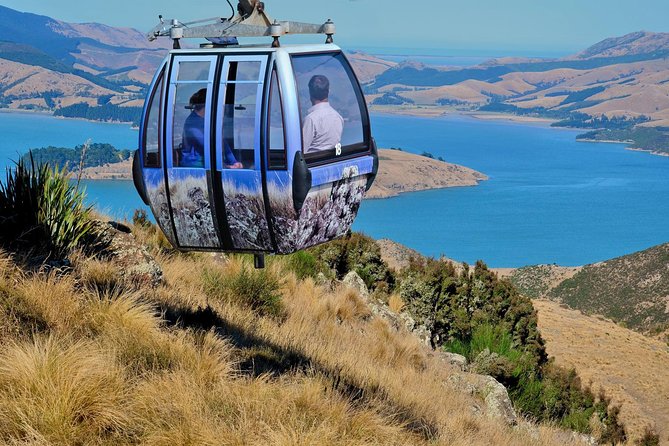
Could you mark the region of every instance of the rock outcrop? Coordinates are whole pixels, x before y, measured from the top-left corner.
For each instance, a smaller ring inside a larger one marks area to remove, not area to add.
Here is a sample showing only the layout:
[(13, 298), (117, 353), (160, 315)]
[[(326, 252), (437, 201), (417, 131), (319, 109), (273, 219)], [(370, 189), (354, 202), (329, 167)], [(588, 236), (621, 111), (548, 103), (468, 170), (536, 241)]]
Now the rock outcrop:
[[(504, 386), (491, 376), (472, 373), (465, 357), (457, 354), (432, 349), (432, 335), (426, 327), (417, 323), (412, 317), (405, 313), (398, 314), (390, 310), (388, 306), (371, 296), (364, 282), (355, 271), (351, 271), (344, 278), (341, 283), (345, 287), (355, 290), (366, 303), (374, 315), (386, 320), (390, 326), (397, 330), (405, 330), (411, 333), (429, 350), (431, 355), (435, 355), (455, 371), (445, 384), (455, 389), (480, 397), (485, 405), (484, 413), (488, 416), (499, 419), (510, 425), (517, 425), (518, 419), (507, 391)], [(474, 407), (475, 411), (481, 410)]]
[(140, 286), (147, 286), (155, 287), (163, 282), (163, 271), (144, 246), (138, 243), (127, 226), (114, 222), (99, 222), (98, 226), (102, 235), (97, 254), (109, 260), (115, 265), (120, 277), (130, 283)]

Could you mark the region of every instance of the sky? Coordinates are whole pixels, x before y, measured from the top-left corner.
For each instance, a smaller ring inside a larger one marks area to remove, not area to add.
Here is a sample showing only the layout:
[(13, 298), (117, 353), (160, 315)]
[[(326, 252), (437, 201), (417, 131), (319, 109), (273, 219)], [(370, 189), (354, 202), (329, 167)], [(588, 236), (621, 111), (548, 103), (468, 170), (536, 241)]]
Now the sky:
[[(318, 23), (330, 18), (337, 24), (336, 44), (353, 49), (375, 48), (422, 49), (427, 53), (484, 53), (488, 50), (503, 50), (509, 53), (569, 53), (581, 50), (605, 38), (641, 30), (663, 32), (669, 32), (669, 0), (478, 0), (461, 1), (449, 0), (419, 1), (381, 0), (265, 0), (266, 10), (272, 18)], [(161, 2), (148, 0), (0, 0), (0, 4), (17, 10), (39, 14), (70, 22), (97, 22), (115, 26), (128, 26), (147, 31), (158, 23), (158, 13), (167, 18), (177, 18), (184, 22), (215, 16), (228, 16), (231, 10), (225, 0), (165, 0)]]

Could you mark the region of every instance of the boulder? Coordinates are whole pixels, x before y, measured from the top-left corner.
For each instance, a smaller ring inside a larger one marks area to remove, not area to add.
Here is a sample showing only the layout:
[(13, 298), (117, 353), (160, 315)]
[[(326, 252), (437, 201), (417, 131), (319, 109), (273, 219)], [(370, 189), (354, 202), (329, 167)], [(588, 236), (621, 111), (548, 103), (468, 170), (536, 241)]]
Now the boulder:
[(425, 325), (419, 324), (407, 313), (395, 313), (384, 303), (372, 297), (369, 292), (362, 278), (354, 271), (350, 271), (342, 280), (342, 284), (352, 289), (356, 290), (368, 306), (374, 315), (382, 318), (388, 322), (390, 326), (397, 330), (403, 328), (417, 337), (424, 346), (432, 349), (432, 333)]
[(492, 418), (500, 419), (508, 425), (517, 425), (518, 419), (507, 391), (505, 387), (494, 378), (490, 376), (465, 373), (451, 375), (446, 383), (454, 389), (480, 397), (484, 401), (485, 405), (484, 411), (486, 415)]
[(360, 277), (355, 271), (351, 271), (343, 278), (342, 282), (344, 285), (358, 292), (361, 297), (366, 301), (369, 301), (369, 292), (364, 282)]
[(466, 371), (468, 362), (465, 356), (449, 352), (445, 352), (441, 351), (442, 352), (437, 352), (437, 357), (443, 362), (450, 365), (455, 368), (461, 371)]
[(120, 277), (137, 286), (157, 286), (162, 283), (163, 279), (162, 269), (144, 246), (138, 243), (127, 226), (114, 222), (100, 222), (98, 226), (102, 231), (103, 235), (98, 254), (110, 261), (116, 266)]

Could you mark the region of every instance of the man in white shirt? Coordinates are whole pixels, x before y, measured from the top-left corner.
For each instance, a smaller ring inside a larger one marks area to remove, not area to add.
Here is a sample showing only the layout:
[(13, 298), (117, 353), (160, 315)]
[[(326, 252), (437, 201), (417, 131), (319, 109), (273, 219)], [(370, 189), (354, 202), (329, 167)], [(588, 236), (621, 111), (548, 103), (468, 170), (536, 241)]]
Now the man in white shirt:
[(341, 139), (344, 123), (344, 119), (335, 109), (331, 107), (328, 100), (329, 92), (329, 81), (327, 77), (322, 75), (314, 75), (308, 83), (312, 106), (304, 120), (303, 127), (303, 147), (305, 153), (313, 153), (324, 150), (330, 150), (341, 143)]

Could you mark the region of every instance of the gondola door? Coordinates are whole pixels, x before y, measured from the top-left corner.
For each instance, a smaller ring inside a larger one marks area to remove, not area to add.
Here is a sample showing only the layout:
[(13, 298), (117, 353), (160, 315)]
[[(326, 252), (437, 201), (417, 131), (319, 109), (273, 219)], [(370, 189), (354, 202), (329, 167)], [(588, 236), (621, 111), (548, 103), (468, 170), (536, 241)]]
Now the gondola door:
[(216, 180), (221, 182), (223, 193), (224, 212), (218, 214), (226, 216), (233, 250), (239, 251), (260, 252), (273, 250), (267, 220), (264, 201), (261, 148), (261, 137), (263, 93), (267, 67), (268, 55), (259, 55), (225, 55), (223, 62), (219, 90), (216, 123), (217, 128), (216, 155)]
[(211, 205), (211, 194), (208, 178), (208, 172), (211, 166), (210, 146), (211, 142), (211, 109), (217, 56), (211, 55), (194, 56), (186, 55), (175, 55), (171, 66), (168, 96), (166, 139), (166, 161), (169, 197), (178, 246), (182, 248), (207, 249), (217, 249), (222, 247), (214, 221)]

